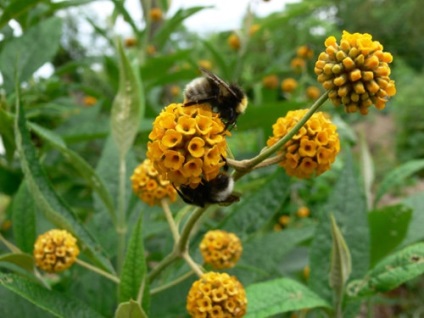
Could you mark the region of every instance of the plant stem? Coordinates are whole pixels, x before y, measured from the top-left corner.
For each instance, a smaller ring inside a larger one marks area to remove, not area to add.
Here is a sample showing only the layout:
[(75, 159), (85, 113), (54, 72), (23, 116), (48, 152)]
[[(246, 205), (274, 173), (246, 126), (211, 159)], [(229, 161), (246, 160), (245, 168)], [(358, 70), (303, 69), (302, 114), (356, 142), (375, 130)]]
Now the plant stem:
[(161, 201), (161, 205), (168, 223), (175, 243), (178, 242), (178, 241), (180, 237), (178, 231), (177, 225), (176, 225), (172, 215), (172, 213), (169, 207), (168, 201), (166, 199), (162, 199)]
[(193, 271), (194, 272), (195, 272), (198, 277), (201, 277), (203, 275), (204, 271), (190, 256), (186, 250), (182, 255), (182, 256), (187, 263)]
[(180, 257), (180, 253), (175, 249), (165, 257), (154, 269), (149, 273), (148, 278), (149, 282), (153, 281), (160, 273), (163, 270), (171, 264), (178, 258)]
[(183, 229), (181, 234), (180, 239), (177, 245), (177, 249), (180, 254), (182, 254), (187, 250), (188, 246), (188, 242), (191, 232), (193, 228), (196, 223), (204, 213), (204, 212), (206, 208), (202, 208), (198, 207), (193, 213), (185, 225)]
[(81, 260), (77, 258), (75, 262), (81, 266), (86, 268), (96, 273), (105, 277), (114, 282), (118, 284), (120, 283), (120, 279), (117, 277), (94, 266)]
[(186, 273), (182, 275), (174, 280), (168, 283), (158, 287), (151, 289), (150, 293), (151, 295), (155, 294), (172, 287), (180, 283), (188, 278), (194, 274), (195, 273), (191, 270)]
[[(265, 148), (259, 155), (251, 159), (240, 162), (240, 165), (235, 165), (236, 171), (234, 174), (234, 181), (239, 179), (253, 169), (257, 165), (269, 157), (276, 152), (294, 136), (300, 129), (309, 119), (323, 104), (327, 100), (328, 96), (328, 92), (325, 92), (311, 107), (305, 115), (288, 133), (275, 144), (269, 148)], [(243, 168), (240, 167), (242, 163)]]
[(125, 202), (126, 192), (125, 186), (126, 176), (126, 167), (125, 156), (120, 156), (119, 169), (119, 177), (118, 200), (118, 207), (117, 228), (118, 242), (117, 265), (117, 269), (118, 273), (120, 273), (123, 265), (125, 253), (126, 239), (126, 231), (127, 233), (126, 220)]

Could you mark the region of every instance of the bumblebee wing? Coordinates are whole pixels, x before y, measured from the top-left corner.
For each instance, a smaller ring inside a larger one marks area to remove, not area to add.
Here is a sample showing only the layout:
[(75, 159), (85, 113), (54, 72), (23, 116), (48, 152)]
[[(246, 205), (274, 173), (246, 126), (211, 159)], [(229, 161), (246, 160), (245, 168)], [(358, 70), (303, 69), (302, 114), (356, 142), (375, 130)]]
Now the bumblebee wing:
[(217, 85), (220, 87), (220, 94), (225, 96), (226, 95), (230, 94), (237, 98), (238, 99), (237, 95), (236, 94), (225, 81), (224, 81), (216, 75), (213, 73), (203, 68), (200, 68), (200, 69), (204, 75), (210, 79)]

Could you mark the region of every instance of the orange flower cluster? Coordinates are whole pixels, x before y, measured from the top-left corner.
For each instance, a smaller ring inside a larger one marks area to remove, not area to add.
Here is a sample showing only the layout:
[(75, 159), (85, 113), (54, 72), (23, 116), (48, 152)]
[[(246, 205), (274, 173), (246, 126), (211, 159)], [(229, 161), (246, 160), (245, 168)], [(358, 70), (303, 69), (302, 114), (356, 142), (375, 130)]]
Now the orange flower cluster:
[(392, 62), (393, 58), (391, 54), (387, 52), (383, 52), (383, 46), (377, 41), (373, 41), (370, 34), (351, 33), (344, 31), (339, 45), (334, 36), (328, 37), (325, 42), (326, 50), (320, 54), (314, 68), (318, 80), (329, 93), (329, 97), (335, 106), (344, 104), (346, 112), (355, 112), (359, 111), (363, 115), (367, 114), (371, 105), (375, 105), (377, 109), (384, 109), (389, 97), (394, 96), (396, 92), (395, 83), (389, 78), (391, 71), (388, 64)]
[(312, 100), (316, 100), (320, 97), (321, 93), (320, 89), (318, 87), (314, 86), (308, 86), (306, 90), (306, 95), (308, 99)]
[(298, 82), (293, 78), (286, 78), (288, 79), (284, 79), (281, 84), (281, 90), (284, 92), (290, 93), (294, 91), (297, 87), (298, 86)]
[(163, 16), (162, 10), (160, 8), (156, 7), (157, 8), (152, 8), (149, 13), (150, 17), (150, 19), (154, 22), (158, 22), (162, 20)]
[(310, 46), (306, 45), (299, 46), (296, 53), (297, 57), (305, 59), (310, 59), (313, 57), (314, 53), (314, 52)]
[[(313, 114), (311, 118), (306, 123), (292, 138), (292, 139), (283, 146), (284, 157), (280, 164), (286, 171), (288, 175), (300, 178), (308, 178), (314, 175), (319, 175), (328, 170), (335, 159), (340, 149), (340, 143), (338, 135), (336, 131), (336, 126), (321, 112)], [(272, 146), (288, 133), (307, 112), (307, 108), (288, 112), (286, 116), (279, 118), (273, 126), (273, 136), (268, 139), (267, 145)]]
[(33, 253), (36, 265), (43, 270), (50, 273), (59, 272), (69, 268), (75, 261), (79, 254), (79, 250), (76, 238), (66, 231), (65, 230), (53, 229), (41, 235), (39, 235), (34, 245)]
[(205, 263), (210, 264), (216, 269), (225, 269), (234, 267), (239, 259), (241, 255), (242, 251), (242, 245), (240, 240), (235, 234), (231, 233), (221, 230), (214, 230), (212, 231), (208, 231), (201, 242), (199, 247)]
[(209, 272), (205, 274), (198, 280), (194, 282), (188, 294), (186, 308), (191, 317), (199, 318), (202, 317), (242, 317), (246, 314), (247, 300), (245, 291), (242, 285), (234, 276), (230, 276), (226, 273)]
[(268, 75), (262, 78), (262, 84), (265, 88), (270, 89), (275, 89), (278, 87), (279, 81), (278, 76), (274, 74), (270, 74), (272, 75)]
[(300, 206), (296, 213), (299, 218), (305, 218), (309, 216), (310, 215), (310, 211), (308, 207), (304, 206), (301, 207)]
[(168, 197), (172, 203), (176, 200), (177, 194), (176, 190), (169, 181), (164, 179), (157, 171), (149, 159), (145, 159), (140, 165), (136, 167), (131, 178), (132, 184), (132, 188), (134, 192), (140, 199), (146, 203), (151, 206), (155, 205), (159, 205), (161, 200)]
[(235, 50), (236, 51), (240, 49), (241, 45), (241, 41), (239, 37), (236, 33), (233, 33), (228, 37), (227, 42), (231, 49)]
[(209, 104), (196, 105), (185, 107), (181, 104), (173, 103), (164, 108), (154, 121), (152, 131), (149, 135), (150, 141), (148, 145), (147, 157), (151, 159), (153, 164), (163, 178), (172, 182), (175, 186), (188, 185), (194, 189), (203, 179), (207, 181), (213, 180), (219, 173), (221, 167), (225, 165), (227, 143), (225, 137), (229, 132), (225, 130), (225, 126), (218, 114), (212, 111)]

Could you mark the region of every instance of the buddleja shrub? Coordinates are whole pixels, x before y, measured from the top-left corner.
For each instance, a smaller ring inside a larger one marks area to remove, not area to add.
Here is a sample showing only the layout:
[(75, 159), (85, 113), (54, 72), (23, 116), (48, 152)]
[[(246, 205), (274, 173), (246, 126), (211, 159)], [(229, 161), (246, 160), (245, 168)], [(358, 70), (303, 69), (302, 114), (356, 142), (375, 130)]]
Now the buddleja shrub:
[[(344, 32), (339, 43), (333, 35), (325, 41), (325, 47), (316, 61), (314, 70), (325, 91), (318, 99), (316, 86), (311, 95), (315, 101), (309, 108), (297, 109), (282, 115), (276, 113), (271, 135), (261, 151), (252, 157), (239, 160), (230, 150), (227, 140), (238, 133), (236, 129), (230, 131), (208, 101), (187, 107), (176, 100), (163, 108), (152, 124), (145, 147), (146, 158), (134, 165), (131, 151), (144, 113), (145, 95), (138, 77), (121, 45), (116, 46), (119, 63), (119, 88), (111, 109), (111, 138), (106, 141), (100, 169), (95, 170), (53, 132), (31, 122), (18, 87), (8, 86), (15, 94), (13, 110), (2, 110), (2, 120), (12, 122), (17, 152), (24, 177), (13, 201), (13, 237), (1, 237), (1, 241), (10, 252), (0, 255), (0, 264), (9, 264), (0, 271), (2, 295), (14, 293), (40, 308), (31, 313), (38, 317), (41, 310), (60, 317), (173, 317), (187, 315), (194, 317), (267, 317), (282, 313), (310, 310), (331, 317), (342, 317), (343, 313), (357, 313), (364, 298), (392, 289), (424, 272), (424, 243), (411, 244), (422, 238), (417, 233), (408, 235), (408, 225), (420, 201), (409, 200), (392, 207), (377, 209), (377, 203), (390, 186), (422, 167), (422, 161), (406, 165), (389, 174), (377, 191), (374, 201), (368, 200), (359, 184), (348, 145), (341, 143), (337, 126), (328, 113), (319, 110), (328, 99), (336, 106), (342, 105), (348, 113), (358, 112), (365, 116), (374, 107), (381, 110), (396, 92), (389, 65), (394, 58), (369, 34)], [(35, 135), (63, 155), (95, 192), (96, 215), (93, 220), (84, 220), (74, 212), (49, 179), (32, 141)], [(320, 211), (312, 211), (302, 203), (293, 215), (276, 215), (290, 193), (290, 177), (310, 180), (329, 172), (339, 159), (342, 163), (328, 202)], [(308, 240), (312, 241), (309, 250), (309, 263), (305, 270), (306, 280), (283, 277), (281, 270), (287, 253)], [(266, 167), (275, 172), (250, 194), (225, 191), (215, 198), (212, 190), (223, 190), (234, 182), (237, 190), (240, 179), (255, 175), (257, 170)], [(53, 228), (35, 238), (34, 211), (40, 212), (50, 221)], [(16, 304), (3, 302), (0, 312), (12, 317), (23, 313)], [(233, 51), (242, 50), (243, 43), (235, 33), (227, 40)], [(154, 7), (150, 14), (151, 23), (162, 23), (163, 15)], [(298, 53), (298, 59), (309, 58), (314, 54), (306, 45)], [(293, 225), (296, 219), (304, 221), (313, 216), (316, 221), (300, 228)], [(133, 205), (143, 206), (142, 213), (137, 215), (130, 213)], [(278, 78), (270, 77), (266, 82), (269, 87), (277, 87)], [(178, 194), (186, 201), (201, 206), (185, 205), (176, 199)], [(229, 212), (218, 222), (212, 222), (216, 214)], [(279, 219), (275, 231), (269, 231), (273, 218)], [(101, 175), (102, 169), (115, 177), (106, 180)], [(296, 61), (295, 69), (305, 69), (305, 63)], [(399, 232), (395, 240), (388, 237), (391, 230)], [(162, 211), (168, 225), (165, 231), (161, 221)], [(137, 46), (137, 40), (126, 41), (128, 47)], [(128, 200), (130, 184), (134, 195)], [(149, 238), (153, 236), (158, 238), (153, 245)]]

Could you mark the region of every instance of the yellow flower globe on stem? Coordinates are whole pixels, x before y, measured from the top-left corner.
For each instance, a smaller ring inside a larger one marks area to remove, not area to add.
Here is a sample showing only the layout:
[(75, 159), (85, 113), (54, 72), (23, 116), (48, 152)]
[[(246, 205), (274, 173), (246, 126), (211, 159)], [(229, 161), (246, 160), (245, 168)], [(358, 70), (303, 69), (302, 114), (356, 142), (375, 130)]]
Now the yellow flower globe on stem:
[(192, 285), (187, 296), (187, 301), (186, 308), (191, 317), (197, 318), (204, 317), (242, 317), (245, 315), (247, 307), (247, 300), (244, 288), (237, 278), (226, 273), (209, 272), (204, 274), (196, 281)]
[(326, 49), (319, 56), (314, 69), (318, 80), (325, 89), (329, 91), (329, 98), (335, 106), (344, 105), (346, 112), (359, 112), (364, 115), (368, 113), (369, 107), (373, 105), (379, 110), (384, 109), (389, 98), (395, 95), (396, 90), (394, 81), (390, 79), (391, 70), (389, 64), (394, 60), (391, 54), (383, 51), (383, 46), (377, 41), (373, 41), (371, 34), (351, 33), (343, 31), (342, 39), (339, 44), (334, 36), (328, 37), (325, 42)]
[(213, 180), (219, 173), (221, 168), (225, 165), (225, 159), (227, 155), (227, 143), (225, 137), (229, 134), (217, 113), (213, 112), (209, 104), (196, 105), (185, 107), (181, 104), (174, 103), (167, 106), (157, 117), (154, 122), (152, 131), (149, 135), (150, 141), (148, 145), (147, 156), (164, 179), (168, 180), (176, 186), (185, 185), (196, 188), (203, 179), (207, 181)]
[(79, 250), (76, 238), (65, 230), (54, 229), (38, 236), (34, 245), (33, 253), (36, 265), (43, 270), (50, 273), (54, 273), (63, 271), (67, 269), (75, 262), (77, 257), (79, 254)]
[[(335, 161), (336, 156), (340, 150), (340, 142), (339, 137), (336, 131), (336, 127), (327, 117), (323, 112), (316, 112), (311, 117), (283, 147), (281, 151), (284, 155), (280, 164), (286, 171), (288, 175), (300, 178), (308, 178), (313, 176), (317, 176), (330, 169), (331, 164)], [(268, 139), (267, 144), (269, 148), (276, 143), (283, 137), (305, 116), (308, 111), (306, 108), (301, 110), (289, 111), (285, 117), (280, 117), (273, 126), (273, 135)]]

